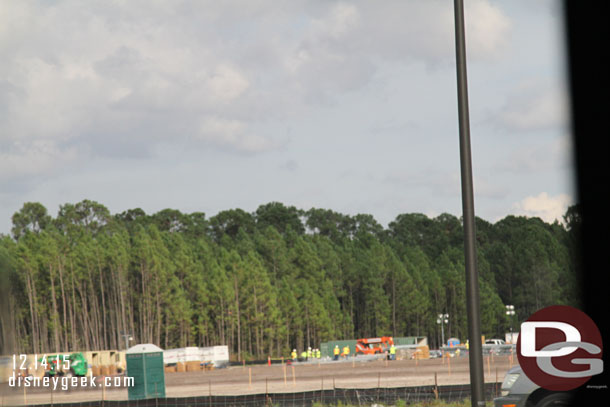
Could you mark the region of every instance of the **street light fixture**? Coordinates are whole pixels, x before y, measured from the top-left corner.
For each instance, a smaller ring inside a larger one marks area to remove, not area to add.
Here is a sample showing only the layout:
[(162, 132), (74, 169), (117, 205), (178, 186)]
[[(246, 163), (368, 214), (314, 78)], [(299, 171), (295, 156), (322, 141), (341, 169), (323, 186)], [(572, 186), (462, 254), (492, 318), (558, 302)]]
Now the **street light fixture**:
[(515, 314), (514, 307), (513, 305), (506, 305), (506, 315), (509, 317), (510, 321), (510, 330), (511, 342), (513, 342), (513, 318)]
[(129, 342), (133, 340), (132, 334), (121, 331), (120, 334), (124, 339), (125, 341), (125, 350), (129, 349)]
[(441, 342), (444, 347), (445, 340), (444, 339), (444, 325), (448, 323), (449, 322), (448, 317), (449, 319), (449, 314), (438, 314), (438, 317), (436, 322), (441, 325), (441, 331), (442, 337)]

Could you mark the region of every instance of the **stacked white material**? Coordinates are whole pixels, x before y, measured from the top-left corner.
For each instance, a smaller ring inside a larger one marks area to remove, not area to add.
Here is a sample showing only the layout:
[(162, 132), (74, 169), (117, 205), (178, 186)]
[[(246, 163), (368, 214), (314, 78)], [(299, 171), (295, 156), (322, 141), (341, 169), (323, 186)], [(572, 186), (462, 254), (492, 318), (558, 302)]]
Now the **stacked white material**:
[(217, 346), (201, 348), (195, 347), (189, 347), (165, 350), (163, 355), (164, 357), (164, 364), (170, 364), (190, 362), (194, 361), (205, 362), (212, 362), (215, 367), (222, 367), (229, 364), (229, 357), (228, 346)]
[(194, 361), (202, 361), (202, 356), (199, 347), (187, 347), (185, 348), (170, 349), (164, 351), (163, 358), (164, 364), (177, 363), (181, 362), (182, 363)]
[(217, 346), (202, 348), (200, 348), (202, 355), (203, 361), (208, 361), (213, 363), (215, 367), (222, 367), (228, 365), (229, 361), (229, 355), (228, 346), (225, 345), (221, 346)]

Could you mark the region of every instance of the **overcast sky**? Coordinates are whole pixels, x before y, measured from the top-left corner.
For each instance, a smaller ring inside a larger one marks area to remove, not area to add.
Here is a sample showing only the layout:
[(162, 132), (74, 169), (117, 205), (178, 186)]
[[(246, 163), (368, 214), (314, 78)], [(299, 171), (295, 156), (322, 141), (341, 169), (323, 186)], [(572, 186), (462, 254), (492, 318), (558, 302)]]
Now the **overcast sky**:
[[(385, 226), (400, 213), (422, 212), (432, 217), (444, 212), (461, 216), (453, 10), (452, 0), (366, 1), (2, 1), (0, 12), (0, 233), (10, 232), (12, 214), (29, 201), (41, 202), (55, 217), (61, 204), (89, 199), (105, 204), (113, 214), (139, 206), (149, 214), (170, 207), (186, 212), (203, 211), (210, 217), (224, 209), (239, 208), (252, 212), (261, 204), (277, 201), (304, 209), (320, 207), (348, 214), (369, 213)], [(493, 1), (465, 0), (466, 34), (476, 215), (493, 222), (511, 213), (539, 217), (552, 223), (575, 198), (566, 87), (562, 13), (556, 0)]]

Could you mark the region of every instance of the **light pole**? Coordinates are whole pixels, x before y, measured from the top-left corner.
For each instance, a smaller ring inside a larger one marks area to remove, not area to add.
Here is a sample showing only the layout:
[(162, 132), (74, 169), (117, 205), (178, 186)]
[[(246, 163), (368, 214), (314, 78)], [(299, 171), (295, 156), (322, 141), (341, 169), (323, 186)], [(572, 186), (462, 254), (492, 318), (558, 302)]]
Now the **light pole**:
[(506, 315), (509, 317), (510, 321), (510, 338), (511, 344), (513, 341), (513, 316), (515, 315), (514, 306), (512, 305), (506, 305)]
[(126, 351), (129, 347), (129, 341), (133, 340), (133, 338), (131, 334), (130, 333), (122, 332), (121, 330), (120, 335), (124, 338), (125, 342), (125, 349)]
[(461, 172), (464, 242), (464, 246), (466, 281), (466, 307), (468, 323), (468, 336), (470, 340), (469, 359), (471, 391), (471, 406), (476, 407), (485, 407), (483, 363), (481, 337), (481, 327), (479, 289), (476, 250), (473, 180), (471, 154), (469, 116), (467, 84), (466, 54), (463, 0), (454, 0), (455, 33), (456, 47), (456, 60), (458, 104), (458, 118), (460, 146), (460, 160)]
[(445, 342), (444, 339), (444, 324), (447, 324), (448, 322), (449, 314), (438, 314), (438, 317), (436, 322), (441, 325), (441, 344), (443, 347)]

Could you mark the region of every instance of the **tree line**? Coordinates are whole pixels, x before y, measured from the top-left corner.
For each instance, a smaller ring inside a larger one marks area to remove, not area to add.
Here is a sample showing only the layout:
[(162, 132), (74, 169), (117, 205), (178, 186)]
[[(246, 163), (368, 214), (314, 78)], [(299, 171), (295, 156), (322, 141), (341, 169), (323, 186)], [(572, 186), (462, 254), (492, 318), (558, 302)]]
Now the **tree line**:
[[(133, 343), (153, 343), (165, 348), (227, 344), (234, 359), (287, 355), (294, 348), (318, 347), (322, 341), (386, 335), (401, 336), (426, 336), (432, 346), (439, 346), (440, 328), (436, 321), (438, 312), (450, 314), (444, 337), (467, 338), (462, 224), (460, 218), (445, 213), (432, 219), (422, 214), (401, 214), (384, 229), (370, 214), (346, 215), (327, 209), (315, 208), (305, 211), (276, 202), (261, 205), (253, 214), (240, 209), (225, 210), (208, 219), (201, 211), (188, 214), (169, 208), (151, 215), (138, 208), (112, 215), (103, 204), (87, 200), (62, 205), (54, 218), (41, 203), (27, 202), (12, 218), (12, 235), (0, 235), (0, 282), (3, 287), (0, 318), (1, 353), (45, 353), (80, 350), (125, 349), (124, 335), (132, 335)], [(482, 332), (488, 337), (501, 337), (540, 307), (557, 304), (579, 306), (576, 234), (580, 223), (577, 206), (572, 206), (564, 216), (565, 223), (548, 224), (537, 218), (509, 216), (495, 223), (476, 218)], [(505, 304), (515, 305), (516, 315), (512, 322), (505, 314)]]

